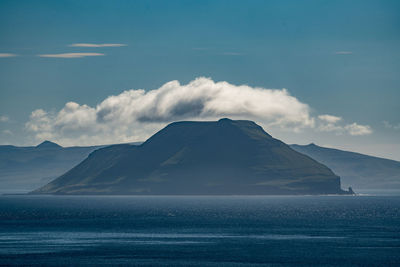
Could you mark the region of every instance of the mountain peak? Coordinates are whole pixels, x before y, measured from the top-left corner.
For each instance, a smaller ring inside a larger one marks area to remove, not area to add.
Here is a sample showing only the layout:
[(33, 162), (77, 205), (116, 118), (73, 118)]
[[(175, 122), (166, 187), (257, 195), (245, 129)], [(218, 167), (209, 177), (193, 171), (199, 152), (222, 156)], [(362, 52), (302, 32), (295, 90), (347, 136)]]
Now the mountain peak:
[(219, 122), (232, 122), (232, 120), (228, 118), (221, 118), (221, 119), (217, 121)]
[(171, 123), (148, 139), (143, 145), (158, 145), (172, 142), (176, 144), (182, 144), (186, 142), (195, 142), (199, 138), (209, 138), (209, 140), (214, 140), (221, 139), (220, 141), (240, 142), (247, 138), (256, 139), (273, 138), (268, 134), (262, 128), (254, 122), (249, 120), (232, 120), (227, 118), (223, 118), (217, 121), (180, 121)]
[(44, 141), (35, 147), (38, 148), (61, 148), (63, 147), (53, 142), (46, 140)]

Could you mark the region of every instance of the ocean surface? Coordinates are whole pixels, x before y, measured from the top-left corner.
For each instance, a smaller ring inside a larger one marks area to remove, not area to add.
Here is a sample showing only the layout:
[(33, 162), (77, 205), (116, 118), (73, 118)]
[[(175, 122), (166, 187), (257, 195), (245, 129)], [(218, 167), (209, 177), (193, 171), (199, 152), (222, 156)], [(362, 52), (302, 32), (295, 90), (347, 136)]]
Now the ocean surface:
[(103, 265), (124, 266), (281, 266), (400, 266), (400, 196), (227, 196), (221, 197), (147, 196), (15, 196), (0, 196), (0, 265), (30, 265), (99, 266)]

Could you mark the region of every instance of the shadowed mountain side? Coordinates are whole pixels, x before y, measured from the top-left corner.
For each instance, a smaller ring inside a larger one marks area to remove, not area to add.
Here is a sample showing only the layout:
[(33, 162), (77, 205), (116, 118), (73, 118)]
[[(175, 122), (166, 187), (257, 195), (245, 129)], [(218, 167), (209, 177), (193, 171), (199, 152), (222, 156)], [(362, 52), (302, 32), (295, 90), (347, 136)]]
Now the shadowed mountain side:
[(400, 189), (400, 162), (392, 160), (365, 155), (353, 152), (344, 151), (336, 149), (321, 147), (314, 144), (307, 145), (290, 145), (295, 150), (309, 156), (326, 165), (341, 177), (342, 185), (347, 186), (352, 186), (357, 192), (357, 189)]
[(250, 121), (233, 121), (226, 118), (215, 122), (177, 122), (169, 125), (138, 146), (128, 145), (116, 145), (103, 148), (92, 152), (89, 157), (72, 169), (47, 185), (32, 192), (38, 194), (160, 194), (166, 195), (215, 194), (340, 194), (347, 193), (340, 188), (340, 179), (327, 167), (304, 155), (293, 150), (287, 145), (266, 133), (260, 126)]

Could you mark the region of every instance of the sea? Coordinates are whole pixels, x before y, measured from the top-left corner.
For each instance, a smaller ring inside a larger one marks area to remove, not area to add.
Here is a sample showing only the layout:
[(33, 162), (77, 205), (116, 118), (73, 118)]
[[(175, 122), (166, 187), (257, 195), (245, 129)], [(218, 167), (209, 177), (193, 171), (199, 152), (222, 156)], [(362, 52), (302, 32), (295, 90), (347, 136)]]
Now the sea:
[(355, 196), (56, 196), (0, 195), (0, 266), (6, 266), (400, 266), (400, 196), (395, 194), (377, 195), (366, 194)]

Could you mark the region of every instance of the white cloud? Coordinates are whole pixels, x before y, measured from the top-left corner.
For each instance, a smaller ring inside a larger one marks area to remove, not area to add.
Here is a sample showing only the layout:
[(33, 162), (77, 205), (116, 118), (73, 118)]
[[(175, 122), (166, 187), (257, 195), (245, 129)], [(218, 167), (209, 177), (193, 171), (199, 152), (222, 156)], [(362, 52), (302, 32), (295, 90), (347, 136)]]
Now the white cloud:
[(317, 130), (324, 132), (335, 132), (338, 134), (342, 134), (343, 132), (343, 127), (337, 125), (338, 122), (342, 120), (342, 118), (337, 116), (325, 114), (323, 115), (319, 115), (318, 117), (319, 121)]
[(400, 130), (400, 123), (399, 123), (396, 125), (392, 124), (387, 121), (383, 121), (383, 125), (384, 123), (385, 128), (390, 129), (396, 130)]
[(9, 117), (4, 115), (0, 115), (0, 122), (5, 122), (9, 121)]
[(324, 115), (320, 115), (317, 117), (321, 120), (325, 121), (329, 123), (335, 123), (343, 119), (340, 117), (335, 116), (326, 114)]
[(45, 111), (41, 109), (36, 109), (38, 110), (33, 111), (30, 116), (30, 120), (25, 125), (27, 129), (36, 133), (38, 138), (45, 133), (51, 134), (52, 128), (52, 119), (50, 115)]
[(351, 135), (356, 136), (363, 135), (367, 135), (372, 133), (371, 127), (367, 125), (360, 125), (356, 123), (351, 123), (353, 124), (349, 124), (344, 127), (349, 133)]
[(17, 55), (16, 54), (8, 53), (0, 53), (0, 58), (1, 58), (16, 57)]
[(340, 55), (350, 55), (354, 53), (351, 51), (338, 51), (336, 52), (335, 53), (335, 54)]
[(101, 44), (87, 43), (75, 43), (68, 46), (73, 47), (86, 47), (91, 48), (108, 47), (120, 47), (127, 46), (126, 44), (114, 43), (105, 43)]
[(38, 55), (39, 57), (52, 58), (79, 58), (93, 56), (103, 56), (106, 54), (100, 53), (63, 53), (59, 54), (44, 54)]
[(112, 143), (143, 140), (166, 124), (178, 120), (212, 120), (224, 117), (247, 119), (251, 119), (271, 125), (296, 129), (313, 126), (313, 120), (310, 116), (310, 109), (308, 105), (301, 102), (289, 94), (287, 90), (267, 89), (248, 86), (244, 85), (238, 86), (223, 82), (216, 82), (207, 78), (198, 78), (183, 86), (177, 81), (169, 82), (157, 89), (149, 91), (138, 89), (127, 90), (118, 95), (108, 97), (95, 107), (69, 102), (59, 112), (51, 113), (39, 109), (32, 112), (30, 119), (26, 124), (26, 128), (35, 134), (37, 139), (50, 139), (66, 145), (75, 144)]
[[(96, 106), (83, 105), (73, 102), (69, 102), (58, 112), (49, 112), (39, 109), (32, 112), (30, 119), (26, 124), (26, 128), (34, 134), (38, 140), (50, 139), (64, 145), (83, 145), (141, 141), (145, 140), (152, 134), (170, 122), (181, 120), (214, 120), (224, 117), (235, 119), (249, 119), (254, 120), (265, 127), (276, 127), (287, 130), (296, 131), (305, 128), (315, 128), (315, 120), (310, 114), (310, 107), (289, 94), (286, 89), (268, 89), (243, 85), (238, 86), (225, 82), (215, 82), (208, 78), (198, 78), (182, 86), (178, 81), (171, 81), (154, 90), (146, 91), (142, 89), (134, 89), (125, 91), (118, 95), (109, 96)], [(356, 130), (352, 128), (354, 134)]]
[(342, 119), (341, 117), (325, 114), (326, 115), (319, 115), (318, 117), (319, 121), (317, 129), (320, 131), (325, 132), (333, 132), (340, 135), (346, 133), (352, 135), (367, 135), (372, 133), (372, 130), (370, 126), (366, 125), (361, 125), (356, 123), (348, 124), (343, 126), (338, 124)]

